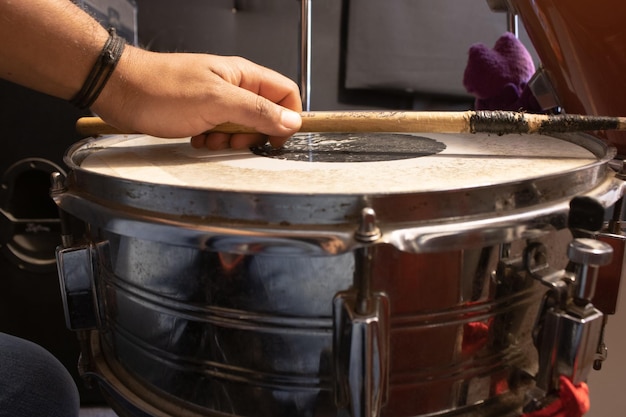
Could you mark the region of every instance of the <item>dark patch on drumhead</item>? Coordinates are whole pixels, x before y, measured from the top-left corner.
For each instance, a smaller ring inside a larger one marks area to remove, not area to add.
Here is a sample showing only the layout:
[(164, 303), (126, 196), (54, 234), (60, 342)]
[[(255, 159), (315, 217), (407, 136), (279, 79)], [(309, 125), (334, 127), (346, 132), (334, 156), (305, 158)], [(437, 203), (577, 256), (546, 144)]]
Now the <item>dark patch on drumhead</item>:
[(437, 154), (446, 149), (446, 145), (433, 139), (415, 135), (406, 134), (384, 133), (313, 133), (295, 135), (286, 142), (283, 148), (275, 149), (268, 145), (261, 147), (250, 148), (257, 155), (279, 159), (298, 161), (319, 162), (364, 162), (387, 161), (417, 158)]

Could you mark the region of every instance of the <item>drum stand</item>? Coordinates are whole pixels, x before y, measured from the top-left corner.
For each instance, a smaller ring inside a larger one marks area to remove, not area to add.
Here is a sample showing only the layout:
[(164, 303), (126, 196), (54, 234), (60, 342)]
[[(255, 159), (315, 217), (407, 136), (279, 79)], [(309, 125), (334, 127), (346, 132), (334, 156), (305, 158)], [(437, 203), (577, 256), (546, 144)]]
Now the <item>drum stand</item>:
[(487, 0), (488, 5), (492, 11), (497, 12), (505, 12), (507, 21), (507, 30), (512, 33), (517, 37), (519, 37), (519, 32), (518, 17), (513, 8), (510, 4), (508, 0)]
[(311, 36), (312, 8), (312, 0), (301, 0), (301, 10), (300, 27), (301, 31), (300, 36), (300, 59), (299, 76), (302, 102), (304, 111), (311, 111), (310, 100), (311, 76), (311, 51), (312, 47)]

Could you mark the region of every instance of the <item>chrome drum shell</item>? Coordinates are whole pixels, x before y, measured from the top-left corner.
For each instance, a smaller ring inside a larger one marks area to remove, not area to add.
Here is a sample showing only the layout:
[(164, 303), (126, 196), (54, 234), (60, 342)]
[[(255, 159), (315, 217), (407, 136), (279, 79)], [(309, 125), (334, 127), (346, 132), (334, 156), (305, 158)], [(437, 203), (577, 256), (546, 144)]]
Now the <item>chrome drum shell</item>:
[[(447, 415), (486, 416), (517, 415), (538, 364), (531, 335), (545, 289), (527, 274), (510, 272), (507, 265), (517, 263), (528, 241), (540, 241), (551, 249), (551, 264), (565, 266), (565, 247), (571, 236), (567, 228), (571, 200), (576, 197), (590, 197), (607, 208), (623, 195), (623, 188), (608, 166), (613, 150), (590, 137), (575, 135), (562, 139), (590, 151), (597, 161), (567, 172), (480, 187), (406, 193), (340, 194), (250, 193), (137, 181), (95, 173), (81, 166), (86, 157), (125, 137), (79, 143), (69, 151), (66, 160), (71, 169), (67, 182), (52, 191), (59, 208), (88, 225), (84, 240), (91, 262), (96, 328), (89, 331), (89, 354), (94, 362), (86, 374), (98, 378), (120, 415), (293, 416), (349, 416), (349, 412), (335, 403), (337, 370), (333, 354), (333, 338), (337, 331), (333, 318), (333, 299), (353, 286), (361, 247), (375, 248), (370, 271), (372, 293), (384, 294), (389, 303), (387, 386), (383, 387), (385, 400), (380, 415), (390, 417)], [(374, 209), (382, 235), (367, 244), (354, 237), (362, 208)]]

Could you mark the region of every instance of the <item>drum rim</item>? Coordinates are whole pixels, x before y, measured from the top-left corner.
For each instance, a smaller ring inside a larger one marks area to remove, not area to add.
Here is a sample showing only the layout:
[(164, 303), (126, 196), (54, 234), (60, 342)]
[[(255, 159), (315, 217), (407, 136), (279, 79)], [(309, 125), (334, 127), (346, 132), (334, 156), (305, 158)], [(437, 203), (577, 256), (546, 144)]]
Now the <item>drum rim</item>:
[[(553, 135), (577, 143), (598, 157), (597, 161), (573, 170), (541, 177), (476, 188), (415, 193), (397, 193), (362, 195), (330, 194), (303, 195), (286, 193), (247, 193), (228, 191), (216, 191), (189, 187), (142, 183), (132, 180), (112, 177), (81, 168), (73, 157), (78, 149), (96, 144), (92, 139), (79, 142), (67, 150), (65, 161), (70, 169), (65, 189), (53, 191), (53, 198), (61, 209), (88, 223), (120, 234), (159, 240), (165, 236), (174, 244), (242, 253), (289, 247), (289, 252), (333, 254), (348, 251), (361, 244), (353, 237), (363, 208), (373, 207), (383, 234), (379, 241), (390, 243), (400, 249), (413, 252), (436, 251), (463, 247), (474, 241), (480, 244), (493, 244), (567, 227), (568, 202), (575, 196), (612, 194), (604, 203), (607, 207), (622, 195), (621, 186), (610, 175), (609, 161), (614, 157), (615, 150), (596, 138), (588, 135)], [(252, 250), (249, 244), (251, 240), (260, 243)]]
[[(338, 193), (326, 193), (304, 194), (289, 192), (280, 193), (259, 191), (249, 192), (199, 188), (188, 186), (149, 183), (109, 176), (83, 168), (79, 165), (82, 159), (77, 160), (78, 150), (92, 150), (99, 140), (91, 138), (78, 142), (67, 150), (64, 160), (70, 171), (68, 178), (70, 191), (94, 200), (107, 201), (113, 205), (177, 216), (194, 217), (215, 221), (269, 224), (337, 224), (352, 222), (359, 217), (361, 208), (369, 206), (376, 210), (379, 220), (395, 222), (435, 221), (448, 218), (470, 216), (487, 212), (501, 213), (541, 204), (562, 197), (567, 193), (573, 196), (584, 192), (594, 187), (602, 180), (606, 166), (615, 154), (615, 150), (596, 138), (588, 135), (553, 135), (585, 148), (599, 159), (594, 162), (568, 171), (525, 179), (466, 188), (413, 192), (397, 192), (362, 194)], [(506, 202), (479, 204), (480, 200), (489, 201), (496, 195), (517, 195), (514, 205)], [(429, 216), (419, 212), (432, 201), (437, 201), (437, 214)], [(553, 197), (548, 190), (552, 184), (557, 191)], [(470, 192), (475, 196), (469, 201), (466, 197)], [(454, 206), (464, 204), (463, 210)], [(172, 199), (173, 194), (181, 197)], [(528, 193), (524, 198), (520, 193)]]

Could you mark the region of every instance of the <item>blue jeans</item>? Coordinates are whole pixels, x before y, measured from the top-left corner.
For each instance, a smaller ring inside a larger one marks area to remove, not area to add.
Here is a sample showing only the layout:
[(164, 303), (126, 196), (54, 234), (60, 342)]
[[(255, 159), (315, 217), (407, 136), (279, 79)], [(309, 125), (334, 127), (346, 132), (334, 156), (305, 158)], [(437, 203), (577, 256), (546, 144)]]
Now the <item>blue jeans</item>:
[(0, 332), (0, 417), (78, 417), (80, 406), (78, 390), (71, 376), (62, 364), (51, 354), (43, 348), (31, 342)]

